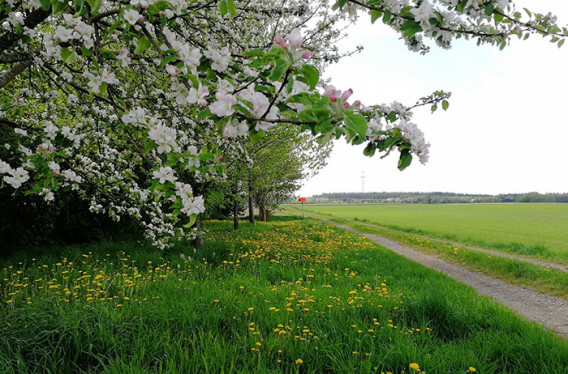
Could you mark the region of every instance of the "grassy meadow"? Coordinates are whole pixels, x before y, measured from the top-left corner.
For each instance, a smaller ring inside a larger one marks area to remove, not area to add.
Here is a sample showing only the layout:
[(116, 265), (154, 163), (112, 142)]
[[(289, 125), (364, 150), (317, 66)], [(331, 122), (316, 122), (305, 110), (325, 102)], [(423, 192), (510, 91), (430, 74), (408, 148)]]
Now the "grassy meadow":
[(305, 207), (306, 212), (322, 214), (351, 219), (356, 219), (397, 230), (467, 243), (523, 255), (543, 258), (568, 264), (568, 204), (444, 204), (438, 205), (416, 204), (323, 205), (309, 205)]
[(53, 248), (43, 254), (18, 254), (0, 262), (0, 373), (84, 373), (93, 372), (116, 373), (382, 373), (562, 373), (568, 366), (568, 343), (485, 298), (478, 297), (473, 290), (442, 275), (407, 260), (361, 237), (311, 219), (301, 220), (282, 218), (276, 223), (241, 224), (241, 230), (233, 233), (230, 222), (207, 222), (206, 246), (197, 252), (183, 245), (164, 251), (131, 242), (94, 244), (89, 246)]

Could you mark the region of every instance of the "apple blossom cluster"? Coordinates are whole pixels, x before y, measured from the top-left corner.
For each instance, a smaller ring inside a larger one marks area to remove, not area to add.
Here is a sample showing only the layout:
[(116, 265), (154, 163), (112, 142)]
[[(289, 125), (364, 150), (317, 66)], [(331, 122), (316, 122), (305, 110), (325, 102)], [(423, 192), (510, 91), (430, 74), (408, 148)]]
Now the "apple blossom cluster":
[(270, 135), (271, 129), (281, 123), (299, 125), (322, 143), (343, 136), (352, 144), (368, 143), (365, 153), (400, 151), (399, 169), (409, 166), (413, 154), (426, 163), (429, 149), (421, 131), (410, 121), (413, 107), (427, 105), (448, 107), (446, 93), (435, 93), (411, 108), (398, 104), (365, 106), (351, 99), (353, 90), (340, 91), (320, 81), (320, 73), (328, 63), (342, 57), (333, 44), (341, 36), (340, 21), (357, 18), (357, 13), (366, 12), (398, 31), (412, 49), (426, 50), (422, 37), (431, 38), (444, 48), (456, 37), (476, 38), (481, 42), (502, 45), (511, 36), (535, 32), (552, 36), (560, 45), (567, 30), (558, 27), (553, 16), (528, 13), (528, 20), (522, 19), (510, 1), (429, 0), (337, 1), (335, 12), (326, 0), (273, 2), (264, 0), (208, 2), (199, 0), (61, 1), (4, 1), (0, 6), (0, 140), (0, 174), (3, 184), (19, 193), (37, 194), (50, 203), (63, 193), (73, 193), (90, 202), (90, 209), (118, 220), (126, 216), (139, 222), (152, 242), (163, 249), (174, 238), (192, 237), (196, 216), (204, 211), (208, 184), (225, 176), (224, 161), (242, 154), (231, 144), (249, 137), (251, 142)]
[(349, 13), (351, 17), (357, 17), (357, 12), (369, 12), (373, 22), (381, 18), (383, 22), (402, 34), (409, 49), (425, 53), (431, 48), (424, 43), (424, 37), (431, 39), (439, 46), (448, 49), (455, 38), (476, 38), (479, 44), (486, 43), (503, 47), (507, 45), (511, 36), (516, 35), (521, 38), (525, 38), (534, 33), (552, 37), (551, 42), (558, 42), (560, 47), (568, 33), (568, 27), (559, 28), (556, 24), (556, 17), (549, 13), (545, 15), (531, 12), (526, 10), (527, 19), (522, 19), (523, 14), (515, 9), (515, 3), (510, 0), (491, 0), (487, 1), (469, 0), (434, 0), (412, 1), (408, 0), (356, 1), (341, 0), (336, 2), (336, 6)]

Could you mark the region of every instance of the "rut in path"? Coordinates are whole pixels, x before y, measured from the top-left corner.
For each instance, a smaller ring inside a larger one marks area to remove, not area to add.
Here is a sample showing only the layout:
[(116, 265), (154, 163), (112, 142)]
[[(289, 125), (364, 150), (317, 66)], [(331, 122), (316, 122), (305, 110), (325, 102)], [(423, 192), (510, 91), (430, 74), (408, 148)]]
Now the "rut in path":
[(363, 236), (409, 259), (442, 273), (475, 289), (481, 295), (490, 296), (496, 301), (508, 307), (528, 319), (546, 326), (568, 340), (568, 302), (562, 299), (508, 284), (500, 280), (462, 268), (456, 265), (448, 263), (438, 258), (423, 253), (402, 245), (392, 240), (377, 235), (364, 233), (349, 227), (327, 220), (323, 220), (328, 223)]

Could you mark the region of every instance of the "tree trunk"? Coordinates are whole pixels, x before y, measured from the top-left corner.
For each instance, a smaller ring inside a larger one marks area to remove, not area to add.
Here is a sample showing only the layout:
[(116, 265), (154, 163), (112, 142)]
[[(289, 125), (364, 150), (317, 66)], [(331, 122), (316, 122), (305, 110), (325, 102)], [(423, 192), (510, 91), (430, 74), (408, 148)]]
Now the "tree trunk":
[(233, 203), (233, 227), (235, 231), (239, 229), (239, 215), (238, 203), (236, 199), (235, 199)]
[(254, 224), (255, 223), (254, 212), (253, 199), (251, 191), (249, 191), (249, 196), (248, 200), (249, 208), (249, 222)]
[(266, 207), (263, 201), (258, 204), (259, 214), (259, 220), (263, 222), (266, 222), (267, 220)]
[(254, 224), (255, 222), (254, 212), (253, 195), (252, 174), (249, 170), (248, 181), (248, 197), (249, 217), (249, 222)]
[(201, 215), (199, 214), (198, 213), (197, 217), (194, 228), (195, 227), (197, 231), (196, 236), (193, 240), (192, 238), (191, 244), (195, 249), (199, 249), (203, 247), (204, 242), (202, 234), (202, 224)]
[(239, 201), (237, 192), (238, 192), (236, 184), (232, 187), (233, 209), (233, 227), (235, 231), (239, 229), (239, 208), (238, 203)]

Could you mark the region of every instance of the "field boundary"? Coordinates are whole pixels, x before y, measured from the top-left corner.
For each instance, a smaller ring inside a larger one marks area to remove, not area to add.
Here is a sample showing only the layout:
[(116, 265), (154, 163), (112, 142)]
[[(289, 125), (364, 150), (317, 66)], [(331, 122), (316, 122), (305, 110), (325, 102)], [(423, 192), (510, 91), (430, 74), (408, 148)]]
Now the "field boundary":
[(535, 291), (512, 285), (497, 279), (465, 269), (457, 265), (449, 263), (434, 256), (429, 255), (400, 244), (395, 241), (373, 234), (368, 234), (347, 226), (325, 219), (317, 218), (325, 222), (354, 233), (361, 235), (378, 244), (398, 254), (432, 269), (442, 273), (451, 278), (472, 287), (481, 295), (488, 296), (503, 305), (513, 310), (520, 315), (530, 320), (538, 323), (552, 330), (564, 338), (568, 340), (568, 302), (560, 298), (543, 294)]
[(535, 259), (494, 250), (470, 245), (464, 243), (441, 239), (425, 235), (410, 233), (401, 230), (397, 230), (366, 222), (359, 221), (341, 217), (343, 220), (375, 228), (386, 230), (395, 231), (414, 236), (419, 238), (446, 244), (451, 244), (457, 246), (463, 247), (463, 248), (488, 254), (498, 257), (507, 258), (521, 261), (548, 268), (553, 268), (564, 272), (568, 272), (568, 266)]

